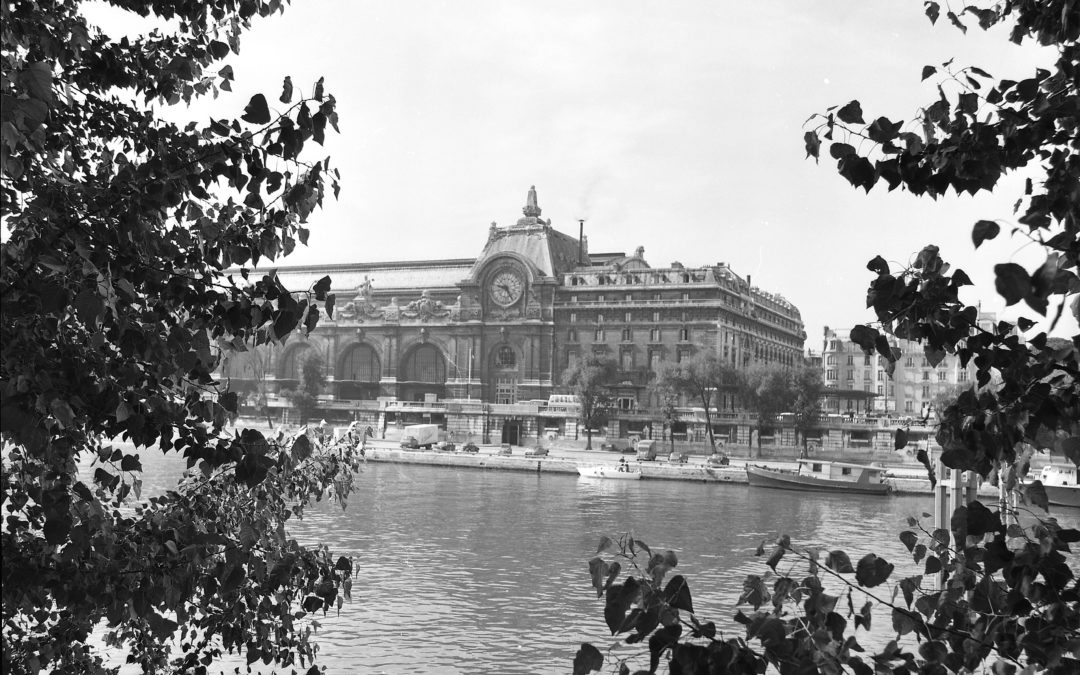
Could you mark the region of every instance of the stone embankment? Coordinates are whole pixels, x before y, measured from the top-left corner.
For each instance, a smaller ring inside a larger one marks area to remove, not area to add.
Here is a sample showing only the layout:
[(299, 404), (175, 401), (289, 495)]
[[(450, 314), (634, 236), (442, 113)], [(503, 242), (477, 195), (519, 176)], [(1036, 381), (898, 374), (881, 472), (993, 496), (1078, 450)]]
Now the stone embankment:
[[(510, 455), (500, 454), (500, 446), (481, 446), (477, 453), (401, 449), (396, 442), (368, 439), (366, 447), (366, 456), (369, 461), (478, 469), (524, 471), (548, 473), (577, 474), (577, 466), (614, 465), (623, 457), (641, 471), (643, 480), (676, 480), (707, 483), (747, 483), (745, 464), (752, 463), (788, 468), (796, 466), (792, 461), (764, 460), (733, 458), (728, 466), (716, 467), (707, 465), (703, 457), (690, 457), (686, 463), (674, 463), (661, 460), (637, 462), (633, 455), (621, 455), (616, 453), (552, 447), (546, 456), (531, 456), (531, 448), (513, 447)], [(895, 494), (930, 494), (932, 490), (924, 470), (909, 464), (889, 469), (886, 478)], [(980, 489), (979, 496), (995, 496), (997, 489), (985, 484)]]

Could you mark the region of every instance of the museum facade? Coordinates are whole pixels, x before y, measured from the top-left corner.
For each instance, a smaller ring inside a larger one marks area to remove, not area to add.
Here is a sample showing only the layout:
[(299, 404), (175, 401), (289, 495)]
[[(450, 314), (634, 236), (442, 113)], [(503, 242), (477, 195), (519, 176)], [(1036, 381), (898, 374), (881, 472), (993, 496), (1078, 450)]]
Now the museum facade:
[[(288, 415), (288, 404), (280, 393), (297, 386), (304, 361), (316, 354), (326, 371), (320, 415), (334, 422), (357, 420), (381, 430), (398, 423), (435, 422), (460, 439), (519, 443), (530, 437), (577, 436), (577, 409), (559, 385), (562, 372), (589, 351), (607, 354), (618, 362), (617, 411), (606, 432), (608, 436), (648, 435), (661, 427), (659, 407), (650, 397), (649, 384), (663, 361), (683, 359), (701, 349), (711, 349), (726, 362), (741, 368), (756, 362), (792, 365), (801, 362), (806, 334), (798, 309), (781, 296), (759, 289), (724, 262), (698, 267), (649, 265), (640, 246), (634, 253), (590, 253), (586, 236), (561, 233), (542, 217), (534, 188), (529, 190), (522, 217), (509, 227), (490, 226), (480, 256), (466, 259), (280, 267), (274, 270), (285, 287), (294, 291), (309, 288), (320, 278), (330, 275), (337, 305), (332, 319), (323, 317), (317, 329), (305, 339), (295, 335), (282, 346), (234, 355), (223, 365), (223, 376), (252, 402), (261, 397), (277, 415)], [(703, 417), (686, 408), (675, 431), (689, 440), (704, 436)], [(719, 432), (740, 443), (737, 419)]]

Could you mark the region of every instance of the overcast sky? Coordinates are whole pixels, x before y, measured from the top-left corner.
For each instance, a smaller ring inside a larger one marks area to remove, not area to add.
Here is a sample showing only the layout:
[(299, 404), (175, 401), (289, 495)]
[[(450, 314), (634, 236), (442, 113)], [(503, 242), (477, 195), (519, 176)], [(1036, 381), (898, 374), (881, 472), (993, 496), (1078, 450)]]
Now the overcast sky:
[[(808, 331), (807, 347), (819, 350), (823, 325), (845, 328), (874, 318), (865, 308), (866, 262), (878, 253), (900, 266), (925, 244), (938, 244), (945, 259), (964, 269), (980, 288), (967, 299), (997, 311), (1004, 305), (993, 289), (992, 264), (1012, 259), (1033, 270), (1041, 261), (1037, 247), (1006, 235), (974, 252), (969, 234), (975, 219), (998, 219), (1006, 234), (1016, 222), (1011, 207), (1022, 191), (1020, 177), (1001, 183), (993, 195), (930, 200), (877, 187), (868, 195), (847, 185), (827, 157), (819, 164), (804, 158), (803, 125), (811, 114), (858, 98), (868, 120), (881, 115), (906, 120), (936, 97), (935, 81), (920, 82), (921, 67), (952, 58), (1016, 80), (1031, 75), (1035, 63), (1052, 63), (1053, 53), (1031, 47), (1017, 49), (1000, 30), (986, 35), (976, 27), (964, 37), (943, 19), (933, 27), (922, 14), (922, 3), (875, 0), (640, 2), (379, 1), (295, 0), (282, 16), (256, 22), (230, 61), (237, 76), (233, 94), (215, 102), (215, 114), (239, 116), (250, 95), (261, 90), (275, 103), (283, 75), (306, 91), (320, 75), (337, 99), (342, 133), (327, 135), (327, 151), (343, 175), (341, 198), (313, 216), (311, 241), (282, 264), (334, 263), (476, 257), (492, 220), (505, 227), (519, 219), (529, 185), (536, 185), (543, 214), (558, 229), (575, 235), (583, 217), (591, 252), (632, 251), (640, 244), (652, 266), (727, 264), (765, 290), (781, 294), (798, 306)], [(1077, 332), (1072, 321), (1054, 331), (1062, 335)], [(206, 117), (204, 109), (175, 112)]]

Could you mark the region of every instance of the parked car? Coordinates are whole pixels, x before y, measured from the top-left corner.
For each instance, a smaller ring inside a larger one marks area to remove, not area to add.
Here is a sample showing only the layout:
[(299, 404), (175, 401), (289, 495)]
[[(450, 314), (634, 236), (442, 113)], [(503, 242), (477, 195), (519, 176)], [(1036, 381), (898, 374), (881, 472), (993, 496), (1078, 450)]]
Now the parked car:
[(668, 462), (678, 464), (683, 464), (687, 463), (688, 459), (688, 455), (685, 453), (681, 453), (677, 451), (669, 453)]
[(478, 453), (479, 449), (477, 445), (471, 442), (467, 442), (462, 448), (462, 452), (469, 453)]
[(502, 443), (499, 452), (498, 450), (498, 455), (512, 455), (512, 448), (511, 444), (507, 443)]
[(541, 447), (536, 448), (532, 449), (525, 452), (525, 457), (545, 457), (549, 455), (549, 449)]
[(711, 455), (707, 460), (707, 464), (710, 466), (726, 466), (730, 464), (730, 461), (727, 455), (718, 452)]
[(435, 444), (436, 451), (441, 452), (454, 452), (456, 449), (455, 443), (446, 441), (442, 441)]
[(626, 439), (612, 439), (612, 440), (601, 443), (600, 448), (602, 451), (621, 452), (619, 453), (631, 454), (635, 452), (634, 448), (630, 441)]

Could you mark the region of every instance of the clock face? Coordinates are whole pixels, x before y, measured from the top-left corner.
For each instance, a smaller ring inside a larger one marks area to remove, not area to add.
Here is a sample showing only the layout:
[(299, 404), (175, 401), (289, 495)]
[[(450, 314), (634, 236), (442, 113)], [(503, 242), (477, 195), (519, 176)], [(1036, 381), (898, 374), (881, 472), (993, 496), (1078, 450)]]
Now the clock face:
[(489, 291), (492, 298), (498, 305), (507, 306), (515, 304), (521, 298), (524, 288), (524, 283), (522, 279), (516, 272), (509, 270), (504, 270), (496, 273), (489, 284)]

